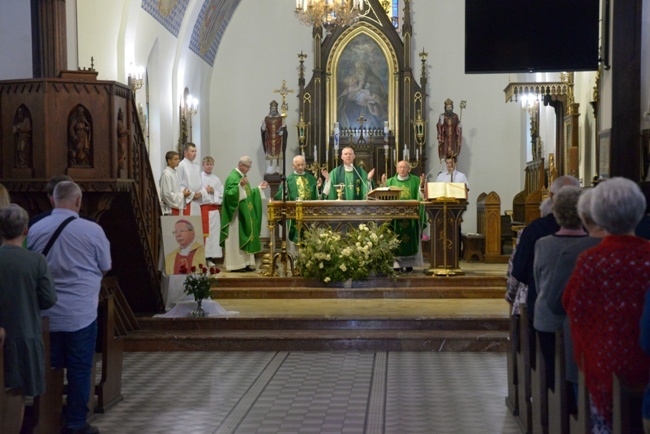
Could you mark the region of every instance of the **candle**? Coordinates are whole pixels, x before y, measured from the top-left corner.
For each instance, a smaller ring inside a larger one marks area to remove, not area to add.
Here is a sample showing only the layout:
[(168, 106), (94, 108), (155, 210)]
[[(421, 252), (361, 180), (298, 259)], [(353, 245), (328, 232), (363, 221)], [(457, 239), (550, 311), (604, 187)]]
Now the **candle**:
[(326, 150), (325, 157), (326, 155), (325, 162), (326, 162), (326, 164), (329, 159), (329, 150), (327, 147)]
[(393, 160), (396, 160), (396, 149), (393, 149)]
[(416, 160), (420, 159), (419, 158), (419, 150), (416, 146), (415, 152)]

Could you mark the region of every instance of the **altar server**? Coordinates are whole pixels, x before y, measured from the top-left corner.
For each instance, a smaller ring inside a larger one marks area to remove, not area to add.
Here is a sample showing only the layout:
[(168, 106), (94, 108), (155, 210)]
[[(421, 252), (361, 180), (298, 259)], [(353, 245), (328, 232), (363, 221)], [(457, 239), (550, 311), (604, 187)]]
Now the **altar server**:
[(200, 204), (203, 196), (207, 195), (207, 192), (202, 188), (201, 169), (195, 160), (197, 155), (196, 144), (189, 142), (184, 145), (184, 157), (178, 166), (177, 171), (181, 187), (189, 190), (190, 194), (185, 197), (185, 207), (183, 215), (192, 215), (201, 216)]
[(214, 166), (214, 159), (209, 156), (205, 156), (202, 162), (203, 171), (201, 174), (203, 188), (207, 194), (202, 198), (201, 205), (201, 213), (205, 248), (205, 252), (209, 266), (215, 266), (215, 259), (223, 256), (220, 244), (220, 211), (223, 198), (224, 188), (222, 183), (218, 177), (212, 173)]

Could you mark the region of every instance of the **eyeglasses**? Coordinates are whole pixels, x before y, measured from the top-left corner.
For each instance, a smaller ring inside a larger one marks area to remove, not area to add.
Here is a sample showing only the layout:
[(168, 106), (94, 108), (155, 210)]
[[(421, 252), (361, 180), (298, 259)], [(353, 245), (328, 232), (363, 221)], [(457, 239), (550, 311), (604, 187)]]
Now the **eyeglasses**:
[(176, 230), (172, 232), (172, 235), (179, 235), (186, 232), (193, 232), (190, 230)]
[(248, 165), (242, 163), (241, 165), (247, 168), (251, 168), (252, 164), (248, 164)]

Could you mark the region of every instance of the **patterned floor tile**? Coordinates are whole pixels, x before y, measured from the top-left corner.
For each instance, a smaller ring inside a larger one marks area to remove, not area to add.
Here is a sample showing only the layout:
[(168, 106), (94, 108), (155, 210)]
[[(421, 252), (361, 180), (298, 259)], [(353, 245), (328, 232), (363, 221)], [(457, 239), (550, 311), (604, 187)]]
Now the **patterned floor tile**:
[(505, 407), (506, 383), (505, 353), (461, 353), (393, 352), (389, 353), (323, 352), (162, 352), (158, 353), (125, 353), (123, 383), (124, 401), (105, 414), (97, 416), (93, 423), (105, 434), (160, 433), (252, 434), (256, 433), (455, 433), (519, 433), (516, 423)]

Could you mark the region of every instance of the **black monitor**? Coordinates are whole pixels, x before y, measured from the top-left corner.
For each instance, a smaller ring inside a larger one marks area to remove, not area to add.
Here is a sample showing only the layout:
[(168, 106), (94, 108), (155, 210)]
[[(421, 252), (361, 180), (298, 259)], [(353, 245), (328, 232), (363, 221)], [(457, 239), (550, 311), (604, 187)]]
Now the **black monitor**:
[(598, 69), (599, 53), (599, 0), (465, 0), (465, 73), (498, 73), (584, 71), (589, 71)]

